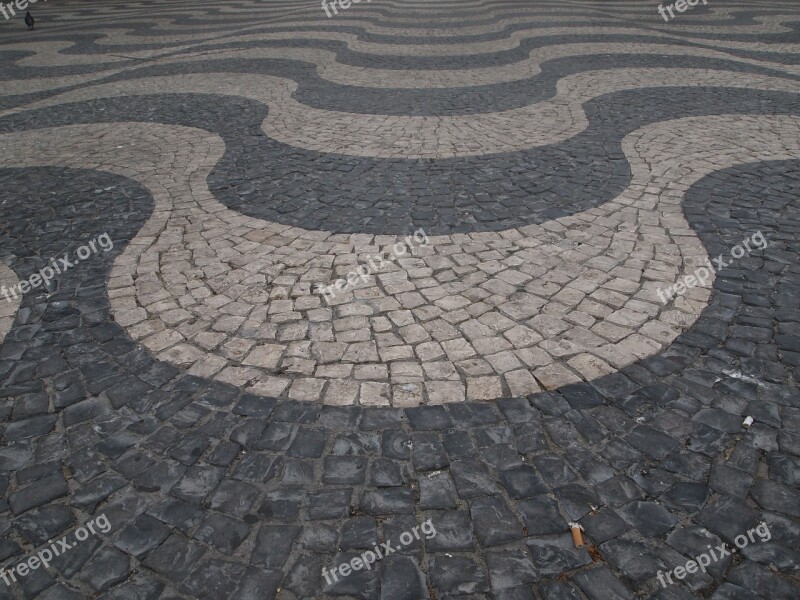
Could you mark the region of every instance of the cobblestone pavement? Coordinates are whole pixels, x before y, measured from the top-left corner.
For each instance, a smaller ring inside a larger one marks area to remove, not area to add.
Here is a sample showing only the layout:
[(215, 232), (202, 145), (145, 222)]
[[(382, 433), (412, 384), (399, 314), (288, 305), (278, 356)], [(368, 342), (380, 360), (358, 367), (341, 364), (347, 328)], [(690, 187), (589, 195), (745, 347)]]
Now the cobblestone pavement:
[[(38, 26), (28, 33), (19, 14), (0, 24), (0, 562), (0, 600), (118, 600), (359, 598), (389, 600), (796, 599), (800, 594), (800, 108), (800, 7), (791, 1), (699, 1), (665, 23), (655, 3), (606, 1), (361, 1), (330, 15), (316, 2), (65, 1), (30, 5)], [(396, 549), (370, 568), (332, 579), (325, 574), (382, 543)], [(28, 560), (66, 536), (75, 546), (43, 564)], [(725, 545), (736, 550), (698, 571), (686, 562)], [(401, 535), (428, 520), (436, 533), (401, 543)], [(112, 529), (79, 538), (101, 514)], [(569, 523), (583, 526), (586, 546), (575, 548)]]

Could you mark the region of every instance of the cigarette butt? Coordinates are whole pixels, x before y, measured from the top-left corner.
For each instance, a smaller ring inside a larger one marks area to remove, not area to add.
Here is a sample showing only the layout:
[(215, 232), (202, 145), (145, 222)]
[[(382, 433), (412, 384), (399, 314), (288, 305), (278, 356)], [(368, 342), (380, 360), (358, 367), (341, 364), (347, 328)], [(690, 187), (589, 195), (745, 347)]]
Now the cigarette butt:
[(582, 535), (583, 527), (579, 524), (575, 522), (571, 522), (569, 525), (571, 529), (572, 536), (574, 544), (576, 548), (582, 548), (584, 545), (584, 541)]
[(748, 428), (752, 425), (754, 421), (753, 417), (749, 416), (747, 416), (744, 421), (742, 425), (744, 428)]

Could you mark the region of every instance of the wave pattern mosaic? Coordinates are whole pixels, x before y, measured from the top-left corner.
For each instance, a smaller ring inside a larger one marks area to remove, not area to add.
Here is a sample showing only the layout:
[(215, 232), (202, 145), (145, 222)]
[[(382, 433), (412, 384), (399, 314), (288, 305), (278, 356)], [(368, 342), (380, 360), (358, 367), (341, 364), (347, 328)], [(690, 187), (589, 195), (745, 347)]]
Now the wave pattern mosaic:
[[(0, 23), (0, 551), (0, 600), (298, 599), (302, 598), (547, 600), (797, 598), (800, 593), (800, 262), (800, 8), (794, 1), (699, 1), (663, 19), (657, 4), (631, 1), (420, 0), (187, 2), (53, 0), (28, 5), (36, 24), (30, 30), (21, 10)], [(49, 544), (88, 527), (101, 515), (109, 524), (61, 553)], [(736, 549), (711, 561), (710, 547)]]

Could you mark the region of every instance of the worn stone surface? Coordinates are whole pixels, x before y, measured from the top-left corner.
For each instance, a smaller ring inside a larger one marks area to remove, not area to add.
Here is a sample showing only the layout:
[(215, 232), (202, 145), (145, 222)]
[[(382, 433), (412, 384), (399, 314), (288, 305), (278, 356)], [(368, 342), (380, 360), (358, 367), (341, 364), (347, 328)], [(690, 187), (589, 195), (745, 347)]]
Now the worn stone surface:
[[(31, 5), (38, 27), (26, 33), (19, 14), (1, 24), (0, 147), (0, 524), (0, 567), (10, 569), (62, 535), (76, 545), (51, 563), (0, 587), (0, 598), (177, 600), (336, 598), (421, 599), (797, 598), (798, 594), (800, 411), (799, 139), (796, 5), (781, 2), (698, 4), (665, 24), (654, 6), (630, 3), (360, 2), (327, 19), (321, 6), (246, 1), (208, 6), (130, 1)], [(738, 544), (750, 531), (748, 546), (661, 590), (658, 577), (713, 547)], [(332, 569), (386, 543), (393, 550), (371, 568), (329, 580)], [(723, 259), (715, 274), (662, 302), (660, 296), (708, 260)], [(103, 514), (112, 528), (76, 541), (75, 530)], [(74, 264), (45, 284), (34, 276), (61, 256)], [(568, 525), (573, 520), (584, 526), (587, 548), (574, 549)], [(36, 286), (25, 294), (5, 292), (27, 281)]]

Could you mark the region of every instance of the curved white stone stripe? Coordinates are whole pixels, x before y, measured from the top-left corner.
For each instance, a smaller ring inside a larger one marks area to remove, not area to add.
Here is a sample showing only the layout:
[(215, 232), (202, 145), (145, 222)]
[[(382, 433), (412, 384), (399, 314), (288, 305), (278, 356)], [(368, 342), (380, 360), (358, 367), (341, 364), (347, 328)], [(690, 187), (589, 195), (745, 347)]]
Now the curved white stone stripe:
[[(793, 32), (793, 28), (782, 24), (784, 23), (796, 21), (797, 17), (796, 13), (792, 15), (771, 15), (757, 16), (752, 19), (759, 25), (748, 24), (744, 25), (717, 25), (709, 24), (697, 25), (678, 23), (681, 32), (716, 34), (761, 34)], [(660, 15), (655, 24), (664, 31), (668, 31), (674, 20), (665, 23)]]
[[(266, 12), (229, 9), (227, 14), (209, 14), (201, 10), (159, 9), (159, 18), (153, 30), (167, 33), (173, 30), (180, 32), (207, 25), (177, 23), (177, 20), (189, 17), (219, 28), (238, 28), (252, 20), (267, 19), (274, 25), (306, 24), (313, 23), (329, 26), (338, 25), (379, 27), (383, 24), (404, 24), (410, 29), (421, 27), (430, 29), (432, 21), (442, 25), (453, 24), (462, 24), (468, 27), (481, 27), (481, 24), (470, 25), (467, 19), (482, 20), (487, 18), (506, 17), (505, 24), (516, 22), (521, 18), (535, 18), (539, 16), (560, 16), (562, 21), (573, 14), (584, 18), (596, 12), (597, 18), (637, 19), (640, 25), (645, 18), (654, 26), (664, 24), (654, 7), (640, 6), (635, 10), (616, 11), (589, 7), (557, 6), (546, 7), (538, 6), (513, 8), (501, 6), (473, 11), (442, 9), (414, 9), (414, 16), (408, 16), (408, 7), (399, 9), (393, 14), (383, 14), (374, 3), (360, 6), (357, 11), (340, 11), (339, 15), (331, 19), (324, 18), (324, 12), (320, 6), (306, 11), (277, 9)], [(139, 10), (126, 15), (117, 15), (105, 17), (88, 16), (59, 20), (59, 25), (70, 26), (87, 25), (99, 19), (127, 21), (133, 20), (146, 22), (153, 11), (143, 12)], [(740, 12), (752, 10), (752, 5), (736, 7), (715, 7), (705, 12), (691, 15), (692, 21), (707, 21), (712, 25), (718, 21), (736, 17)], [(793, 14), (796, 7), (758, 7), (763, 14), (757, 18), (776, 16), (765, 13)], [(393, 35), (396, 27), (387, 27), (387, 35)], [(475, 29), (473, 33), (488, 33), (489, 29)], [(670, 26), (681, 27), (673, 22)], [(483, 24), (482, 27), (498, 26)], [(751, 24), (736, 27), (751, 27)]]
[[(161, 1), (155, 14), (152, 5), (127, 8), (120, 10), (104, 10), (105, 7), (93, 10), (92, 14), (79, 14), (77, 10), (72, 11), (62, 6), (56, 11), (47, 15), (48, 31), (62, 32), (65, 27), (90, 25), (103, 24), (116, 20), (129, 20), (133, 19), (145, 21), (157, 14), (159, 19), (162, 15), (173, 13), (176, 18), (193, 15), (198, 17), (213, 18), (219, 18), (219, 15), (197, 9), (197, 2), (185, 5), (191, 8), (188, 10), (177, 5), (171, 7), (167, 7)], [(308, 11), (309, 7), (308, 2), (303, 2), (262, 5), (260, 10), (252, 15), (254, 17), (269, 18)], [(240, 10), (235, 7), (228, 6), (229, 12), (240, 15)], [(40, 14), (32, 4), (31, 11)], [(23, 37), (22, 33), (16, 37)]]
[[(72, 10), (66, 7), (59, 7), (59, 11), (49, 16), (50, 20), (59, 24), (77, 22), (94, 21), (98, 19), (127, 18), (154, 15), (153, 6), (130, 4), (117, 8), (107, 8), (100, 4), (94, 4), (92, 14), (80, 14), (79, 10)], [(248, 14), (252, 16), (269, 16), (277, 12), (284, 12), (291, 9), (309, 9), (308, 0), (302, 2), (258, 3), (252, 3), (251, 7), (244, 6), (240, 3), (230, 3), (215, 5), (213, 8), (224, 13), (239, 14)], [(197, 7), (198, 3), (194, 1), (184, 3), (168, 2), (170, 3), (159, 2), (158, 11), (159, 16), (173, 14), (177, 17), (217, 18), (221, 15)]]
[(98, 81), (124, 71), (126, 69), (115, 69), (103, 72), (81, 75), (54, 77), (45, 77), (33, 79), (10, 80), (0, 81), (0, 96), (9, 96), (48, 91)]
[[(170, 53), (180, 49), (187, 49), (196, 46), (198, 42), (165, 49), (143, 50), (134, 51), (122, 50), (123, 56), (116, 56), (113, 49), (107, 54), (103, 55), (103, 60), (97, 60), (96, 54), (78, 55), (61, 54), (61, 51), (71, 48), (76, 43), (69, 41), (28, 42), (29, 35), (10, 35), (11, 42), (0, 46), (0, 49), (31, 52), (35, 54), (16, 61), (19, 66), (64, 66), (127, 61), (131, 59), (144, 59)], [(202, 34), (189, 34), (178, 36), (173, 34), (157, 36), (158, 41), (152, 41), (155, 36), (130, 36), (127, 29), (115, 30), (105, 38), (97, 41), (98, 43), (113, 39), (115, 45), (128, 44), (167, 44), (191, 41), (199, 39), (205, 42), (213, 41), (218, 38), (265, 27), (262, 23), (246, 27), (241, 25), (231, 26), (229, 31), (213, 32)], [(74, 33), (72, 29), (84, 27), (80, 25), (71, 26), (65, 25), (58, 29), (57, 33)], [(282, 11), (281, 16), (290, 16), (299, 10)], [(152, 15), (152, 11), (148, 11), (147, 15)], [(18, 42), (13, 40), (24, 40)]]
[[(410, 28), (422, 23), (434, 21), (445, 23), (465, 24), (465, 19), (484, 20), (491, 18), (529, 17), (554, 15), (586, 14), (586, 9), (572, 6), (552, 5), (504, 6), (500, 4), (478, 9), (455, 11), (449, 8), (414, 9), (411, 15), (407, 6), (393, 8), (363, 0), (360, 6), (352, 6), (358, 10), (340, 10), (336, 17), (327, 19), (319, 1), (313, 6), (305, 5), (306, 10), (293, 12), (298, 22), (314, 22), (331, 25), (345, 22), (354, 23), (362, 20), (380, 26), (380, 22), (395, 23), (409, 23)], [(155, 18), (152, 10), (145, 12), (140, 9), (134, 9), (127, 13), (91, 16), (78, 16), (69, 20), (59, 20), (59, 24), (80, 23), (105, 18), (133, 19), (144, 22), (150, 17), (155, 19), (153, 31), (168, 31), (173, 27), (180, 31), (192, 28), (240, 26), (248, 20), (263, 18), (273, 23), (275, 18), (286, 16), (287, 7), (279, 7), (267, 10), (261, 9), (239, 9), (226, 6), (222, 14), (211, 14), (203, 10), (187, 10), (178, 8), (160, 7)], [(730, 18), (744, 8), (717, 7), (716, 12), (710, 11), (704, 14), (702, 18), (708, 18), (713, 14), (715, 19)], [(188, 24), (176, 21), (190, 19), (196, 22)], [(771, 10), (778, 11), (782, 9), (760, 9), (765, 15)], [(383, 10), (395, 10), (390, 14), (384, 14)]]
[(401, 236), (340, 235), (289, 227), (240, 215), (218, 204), (206, 187), (206, 176), (225, 149), (219, 137), (191, 128), (140, 123), (74, 126), (3, 135), (0, 141), (9, 152), (0, 164), (65, 166), (106, 170), (135, 178), (150, 189), (156, 202), (154, 214), (115, 263), (108, 288), (116, 320), (158, 357), (197, 374), (252, 388), (257, 392), (339, 404), (355, 403), (409, 405), (525, 394), (583, 379), (591, 380), (659, 351), (695, 320), (707, 302), (710, 290), (696, 287), (665, 308), (657, 301), (657, 290), (690, 273), (706, 258), (704, 248), (681, 214), (684, 192), (703, 175), (741, 163), (800, 158), (800, 118), (726, 116), (680, 119), (646, 127), (626, 137), (622, 146), (633, 170), (630, 186), (613, 201), (570, 217), (502, 232), (436, 236), (414, 257), (397, 259), (364, 284), (343, 293), (327, 308), (310, 289), (311, 284), (344, 275), (382, 249), (389, 253)]
[[(354, 34), (335, 32), (280, 32), (231, 36), (219, 41), (221, 43), (241, 43), (271, 40), (293, 40), (300, 39), (337, 41), (346, 43), (349, 50), (362, 53), (383, 56), (468, 56), (478, 54), (489, 54), (516, 49), (521, 41), (545, 37), (586, 35), (644, 35), (658, 39), (679, 40), (683, 41), (694, 38), (690, 35), (681, 35), (677, 29), (671, 29), (669, 34), (654, 30), (631, 26), (629, 27), (594, 27), (585, 30), (568, 27), (534, 28), (511, 32), (507, 37), (496, 40), (442, 44), (392, 44), (362, 41)], [(720, 40), (710, 40), (698, 37), (696, 41), (708, 47), (782, 53), (800, 53), (800, 43), (773, 43)], [(208, 42), (202, 42), (192, 47), (197, 48), (205, 46)]]
[(7, 297), (3, 292), (3, 288), (7, 290), (14, 288), (19, 284), (19, 280), (14, 272), (2, 262), (0, 262), (0, 346), (10, 330), (16, 317), (17, 312), (21, 302), (21, 294), (17, 289), (16, 293), (16, 297), (8, 291)]
[[(210, 44), (246, 43), (273, 40), (326, 40), (346, 43), (349, 50), (367, 54), (401, 56), (467, 56), (477, 54), (488, 54), (515, 49), (522, 40), (554, 36), (573, 36), (585, 32), (571, 27), (538, 28), (512, 32), (508, 37), (498, 40), (450, 44), (389, 44), (360, 41), (357, 35), (339, 32), (310, 32), (304, 31), (249, 34), (239, 32), (260, 27), (254, 26), (249, 28), (238, 28), (235, 35), (219, 33), (202, 36), (195, 43), (155, 50), (125, 51), (123, 56), (115, 56), (111, 48), (108, 54), (97, 55), (65, 54), (61, 52), (74, 46), (74, 42), (21, 43), (9, 44), (1, 47), (10, 50), (21, 50), (35, 53), (16, 61), (17, 66), (36, 67), (115, 63), (137, 58), (155, 58), (180, 51), (191, 50), (200, 51)], [(776, 43), (723, 41), (699, 39), (698, 43), (710, 48), (781, 53), (800, 53), (800, 43)], [(594, 27), (584, 33), (595, 35), (645, 35), (657, 39), (684, 41), (692, 36), (670, 34), (648, 29), (632, 27)], [(111, 44), (110, 37), (103, 42)], [(137, 43), (146, 43), (142, 37)], [(213, 47), (207, 51), (217, 51)]]
[[(258, 25), (267, 33), (273, 28), (292, 26), (304, 27), (312, 30), (317, 27), (358, 26), (366, 33), (398, 37), (414, 36), (435, 37), (475, 36), (500, 32), (523, 21), (528, 21), (532, 24), (571, 22), (571, 28), (608, 21), (609, 17), (603, 14), (591, 15), (584, 10), (575, 9), (575, 15), (549, 15), (538, 12), (530, 15), (525, 11), (502, 17), (493, 23), (470, 25), (464, 23), (464, 19), (453, 19), (452, 23), (460, 23), (461, 27), (430, 27), (430, 19), (417, 19), (419, 24), (407, 19), (398, 22), (402, 23), (408, 21), (408, 27), (385, 26), (375, 22), (376, 18), (362, 11), (341, 11), (337, 18), (327, 19), (323, 11), (320, 5), (307, 13), (294, 14), (285, 20), (273, 20), (268, 24)], [(244, 25), (241, 21), (227, 24), (221, 19), (215, 25), (216, 31), (199, 33), (197, 25), (185, 25), (166, 23), (160, 18), (145, 35), (138, 34), (135, 29), (109, 32), (96, 43), (103, 45), (137, 44), (171, 42), (183, 39), (191, 41), (204, 36), (213, 37), (223, 33), (226, 27), (235, 31)], [(793, 31), (782, 23), (796, 19), (796, 14), (759, 15), (753, 19), (758, 24), (738, 25), (680, 25), (680, 32), (737, 33), (777, 33)], [(734, 15), (730, 10), (713, 15), (705, 14), (697, 17), (715, 20)], [(652, 26), (660, 25), (654, 18)], [(659, 18), (657, 14), (653, 10), (653, 16)]]
[(425, 69), (415, 70), (377, 69), (355, 66), (338, 62), (336, 52), (304, 48), (260, 48), (211, 51), (155, 61), (154, 65), (235, 58), (278, 59), (298, 60), (315, 64), (321, 78), (336, 84), (376, 88), (409, 88), (418, 89), (466, 87), (498, 84), (527, 79), (541, 73), (541, 64), (554, 59), (602, 54), (634, 54), (668, 56), (689, 56), (724, 60), (773, 69), (800, 76), (800, 65), (791, 65), (744, 58), (731, 54), (709, 49), (665, 44), (621, 43), (591, 43), (548, 46), (532, 50), (527, 59), (511, 64), (470, 69), (436, 70)]
[[(214, 13), (198, 8), (196, 2), (186, 3), (173, 3), (159, 6), (159, 15), (173, 13), (181, 17), (186, 16), (224, 19), (226, 15), (234, 16), (245, 14), (254, 17), (271, 15), (276, 12), (291, 9), (308, 8), (308, 2), (267, 4), (259, 3), (228, 3), (214, 6), (221, 14)], [(371, 2), (358, 7), (360, 11), (368, 11), (374, 8), (394, 10), (401, 16), (409, 11), (437, 13), (455, 11), (459, 13), (482, 12), (516, 8), (528, 9), (517, 4), (501, 3), (435, 3), (413, 4), (390, 2)], [(60, 24), (64, 23), (92, 21), (99, 19), (139, 17), (152, 14), (152, 7), (144, 5), (117, 8), (94, 4), (92, 8), (92, 14), (81, 14), (67, 7), (59, 7), (58, 12), (50, 16), (52, 22)], [(615, 5), (606, 3), (594, 10), (612, 14), (619, 11), (624, 14), (653, 13), (653, 7), (638, 3)], [(726, 6), (708, 6), (707, 14), (727, 15), (731, 10), (753, 10), (752, 2), (726, 2)], [(541, 10), (592, 10), (592, 6), (575, 6), (558, 3), (538, 4), (530, 9)], [(759, 10), (769, 9), (796, 8), (792, 3), (773, 3), (769, 5), (759, 4)], [(692, 18), (699, 18), (706, 15), (697, 15)], [(347, 15), (347, 11), (343, 11), (341, 16)]]
[[(451, 28), (441, 29), (416, 28), (404, 29), (374, 25), (371, 21), (360, 22), (359, 26), (363, 28), (365, 33), (387, 35), (396, 37), (415, 36), (446, 37), (466, 35), (479, 35), (501, 31), (508, 26), (519, 22), (519, 18), (513, 18), (497, 23), (460, 29)], [(795, 17), (784, 15), (769, 15), (756, 18), (758, 25), (698, 25), (694, 26), (682, 25), (676, 32), (674, 26), (663, 31), (675, 34), (703, 33), (722, 34), (763, 34), (792, 32), (791, 28), (782, 25), (783, 21), (792, 21)], [(104, 46), (150, 44), (164, 44), (180, 42), (192, 42), (201, 39), (220, 37), (221, 32), (201, 33), (172, 33), (161, 35), (137, 35), (124, 30), (113, 30), (95, 42), (99, 45)], [(575, 24), (570, 26), (572, 34), (578, 33), (581, 26), (591, 26), (605, 19), (601, 16), (594, 17), (583, 15), (576, 18)], [(348, 23), (335, 19), (325, 19), (317, 22), (299, 21), (296, 26), (312, 28), (316, 26), (354, 25), (353, 18)], [(541, 16), (534, 18), (537, 23), (563, 22), (570, 17)], [(511, 39), (527, 32), (543, 31), (541, 27), (511, 32), (506, 39)], [(268, 34), (270, 26), (258, 25), (242, 29), (267, 28), (263, 35)], [(628, 31), (634, 32), (641, 31), (654, 32), (632, 26)], [(297, 37), (304, 32), (283, 32)], [(293, 25), (287, 22), (275, 25), (276, 27)], [(389, 44), (373, 43), (378, 46), (389, 46)], [(497, 43), (491, 40), (486, 43)], [(262, 39), (277, 39), (271, 37)]]
[[(246, 14), (251, 17), (268, 16), (275, 12), (290, 9), (305, 9), (314, 14), (322, 10), (319, 3), (311, 4), (306, 0), (300, 2), (265, 3), (261, 2), (244, 3), (240, 2), (213, 5), (214, 13), (199, 7), (197, 2), (177, 3), (178, 2), (160, 3), (158, 15), (174, 13), (179, 17), (216, 18), (223, 19), (227, 16)], [(410, 12), (450, 12), (467, 13), (479, 11), (483, 12), (517, 8), (524, 10), (534, 9), (541, 10), (579, 9), (558, 2), (538, 3), (534, 6), (527, 7), (518, 3), (489, 2), (477, 3), (433, 3), (411, 4), (403, 2), (372, 1), (362, 0), (361, 5), (355, 4), (350, 8), (356, 7), (359, 11), (368, 11), (376, 9), (394, 10), (400, 15)], [(73, 21), (78, 22), (103, 18), (128, 18), (152, 13), (152, 7), (133, 4), (118, 8), (105, 7), (101, 4), (94, 4), (92, 14), (80, 14), (78, 10), (63, 6), (49, 18), (59, 24)], [(633, 5), (628, 7), (610, 7), (609, 10), (624, 10), (625, 12), (641, 10), (642, 6)], [(339, 13), (341, 17), (352, 11), (344, 10)]]
[(287, 79), (255, 74), (196, 74), (147, 78), (103, 84), (69, 92), (0, 113), (4, 116), (32, 109), (105, 97), (171, 93), (205, 93), (246, 97), (266, 104), (271, 108), (261, 127), (267, 135), (283, 143), (309, 150), (367, 157), (394, 158), (448, 158), (518, 151), (561, 142), (580, 133), (589, 125), (581, 104), (601, 95), (631, 89), (677, 86), (685, 87), (714, 86), (792, 92), (800, 92), (800, 83), (778, 78), (733, 72), (696, 69), (621, 69), (580, 73), (563, 78), (558, 82), (556, 95), (551, 100), (500, 112), (461, 116), (402, 116), (357, 114), (313, 108), (296, 101), (292, 96), (298, 84)]
[[(175, 52), (175, 48), (156, 50), (125, 51), (123, 55), (115, 55), (112, 50), (105, 54), (74, 54), (64, 53), (75, 46), (75, 42), (69, 41), (49, 41), (47, 42), (25, 42), (8, 44), (0, 46), (0, 50), (10, 50), (28, 52), (33, 54), (15, 60), (16, 66), (27, 67), (46, 67), (96, 65), (128, 63), (136, 59), (147, 59)], [(0, 84), (5, 85), (5, 81), (0, 80)], [(184, 48), (188, 49), (194, 47), (190, 45)], [(29, 81), (38, 81), (33, 78)]]
[(75, 46), (75, 42), (65, 41), (49, 41), (47, 42), (27, 42), (7, 44), (0, 46), (0, 50), (7, 51), (14, 51), (33, 52), (34, 54), (14, 61), (20, 66), (59, 66), (92, 65), (113, 62), (122, 62), (129, 59), (109, 55), (75, 54), (65, 54), (61, 52)]
[[(261, 24), (245, 27), (235, 25), (230, 32), (220, 31), (204, 33), (171, 33), (163, 35), (134, 35), (132, 30), (115, 30), (105, 33), (96, 43), (102, 46), (189, 43), (183, 46), (160, 50), (124, 51), (124, 57), (103, 55), (103, 62), (116, 62), (133, 58), (146, 58), (215, 41), (228, 43), (288, 39), (320, 39), (346, 42), (351, 50), (373, 54), (407, 56), (452, 56), (495, 52), (516, 48), (522, 39), (560, 35), (574, 35), (582, 32), (578, 25), (590, 25), (603, 17), (581, 17), (581, 22), (569, 27), (533, 28), (511, 32), (508, 36), (499, 40), (450, 44), (390, 44), (360, 41), (357, 35), (347, 33), (309, 31), (241, 33), (270, 26)], [(780, 15), (762, 17), (763, 25), (723, 26), (670, 27), (662, 32), (640, 27), (591, 27), (592, 34), (645, 35), (675, 39), (692, 38), (691, 32), (720, 33), (770, 33), (791, 31), (779, 24), (792, 18)], [(68, 55), (60, 53), (71, 46), (72, 42), (52, 42), (40, 43), (28, 41), (1, 46), (9, 50), (33, 51), (38, 54), (17, 61), (20, 66), (62, 66), (99, 63), (96, 55)], [(414, 29), (384, 28), (368, 23), (364, 24), (365, 32), (391, 35), (396, 37), (425, 35), (430, 36), (464, 35), (461, 29)], [(748, 42), (717, 41), (701, 39), (702, 43), (715, 47), (748, 49), (757, 46), (769, 51), (792, 51), (798, 44), (767, 44)], [(538, 22), (562, 22), (564, 17), (537, 17)], [(484, 26), (483, 33), (496, 31), (495, 24)], [(297, 22), (298, 26), (313, 29), (314, 25), (307, 22)], [(345, 24), (332, 18), (333, 23), (317, 23), (331, 26)], [(290, 21), (275, 26), (293, 25)], [(49, 62), (41, 61), (40, 54)]]
[[(259, 0), (248, 2), (228, 2), (212, 6), (213, 12), (198, 7), (197, 1), (192, 0), (185, 2), (160, 2), (159, 10), (178, 12), (182, 15), (190, 15), (220, 17), (218, 13), (235, 15), (241, 13), (268, 14), (277, 10), (284, 10), (293, 8), (316, 9), (318, 6), (310, 6), (308, 0), (300, 0), (296, 2), (275, 2), (265, 3)], [(448, 10), (468, 11), (475, 10), (494, 10), (498, 7), (502, 8), (525, 7), (518, 2), (434, 2), (414, 3), (374, 0), (370, 3), (363, 0), (362, 8), (372, 8), (391, 9), (406, 12), (411, 9), (415, 12), (419, 10), (443, 11)], [(128, 3), (114, 7), (93, 2), (82, 7), (74, 5), (59, 7), (59, 11), (51, 17), (54, 21), (63, 19), (66, 14), (69, 18), (84, 19), (119, 16), (123, 17), (139, 14), (146, 10), (152, 12), (152, 6), (142, 3)], [(537, 3), (537, 7), (556, 9), (561, 6), (558, 1)], [(91, 8), (92, 15), (79, 13)]]
[[(189, 18), (201, 20), (212, 19), (223, 24), (241, 22), (242, 15), (251, 18), (271, 18), (277, 14), (281, 15), (291, 10), (317, 17), (324, 12), (319, 2), (311, 6), (307, 0), (301, 5), (257, 5), (251, 8), (238, 8), (229, 4), (216, 6), (221, 13), (214, 13), (198, 8), (195, 1), (189, 9), (178, 6), (160, 6), (158, 10), (159, 18)], [(357, 14), (368, 14), (387, 20), (414, 20), (407, 15), (412, 8), (414, 13), (430, 13), (432, 18), (441, 13), (441, 19), (451, 19), (454, 12), (462, 16), (467, 15), (476, 18), (493, 14), (500, 10), (513, 10), (514, 6), (498, 4), (464, 9), (461, 5), (433, 7), (429, 4), (424, 8), (417, 8), (402, 4), (367, 2), (362, 0), (362, 5), (357, 7)], [(132, 19), (143, 20), (154, 13), (152, 8), (135, 7), (128, 10), (110, 11), (89, 15), (83, 15), (59, 11), (58, 15), (53, 15), (52, 22), (62, 25), (77, 24), (85, 24), (102, 19)], [(582, 10), (574, 7), (545, 6), (525, 7), (516, 5), (522, 12), (577, 11)], [(339, 17), (342, 21), (355, 11), (340, 11)], [(396, 11), (396, 15), (384, 15), (379, 9)]]
[[(414, 8), (402, 3), (394, 6), (363, 0), (360, 5), (354, 3), (349, 10), (339, 10), (337, 17), (329, 19), (325, 16), (320, 4), (305, 6), (306, 10), (295, 10), (295, 16), (307, 21), (317, 20), (318, 24), (355, 23), (364, 19), (371, 19), (364, 24), (367, 28), (376, 20), (395, 23), (410, 22), (414, 28), (417, 22), (424, 22), (425, 18), (464, 23), (465, 18), (481, 19), (489, 16), (504, 17), (505, 24), (513, 24), (515, 18), (538, 15), (576, 13), (582, 16), (595, 12), (599, 17), (612, 18), (630, 16), (638, 18), (650, 17), (654, 24), (663, 21), (654, 6), (641, 5), (624, 8), (584, 5), (580, 6), (560, 4), (542, 5), (505, 5), (501, 3), (470, 9), (444, 7), (434, 8)], [(190, 10), (165, 6), (159, 8), (155, 30), (168, 30), (171, 26), (179, 30), (198, 26), (163, 21), (171, 16), (175, 19), (191, 18), (201, 20), (213, 19), (215, 26), (242, 25), (243, 18), (270, 18), (284, 15), (291, 6), (265, 6), (251, 8), (231, 6), (219, 6), (220, 14), (211, 14), (201, 9)], [(753, 5), (726, 6), (708, 6), (706, 11), (690, 12), (692, 20), (720, 20), (735, 17), (739, 12), (753, 10)], [(154, 13), (138, 8), (134, 8), (129, 11), (88, 16), (75, 15), (73, 19), (58, 19), (58, 23), (90, 21), (100, 18), (122, 18), (144, 20)], [(769, 19), (778, 16), (765, 13), (782, 11), (793, 12), (796, 6), (761, 6), (757, 9), (764, 13), (755, 17), (754, 21), (767, 25), (775, 23)], [(381, 10), (395, 10), (395, 14), (385, 15)], [(415, 17), (420, 13), (434, 13), (423, 17)], [(494, 30), (480, 30), (476, 33), (486, 33)], [(469, 14), (478, 11), (485, 14)], [(735, 27), (751, 27), (749, 24)]]
[[(489, 85), (521, 80), (535, 76), (541, 72), (541, 65), (549, 60), (561, 58), (602, 54), (636, 54), (666, 56), (691, 56), (725, 60), (772, 69), (800, 76), (800, 66), (748, 59), (709, 49), (663, 44), (625, 43), (590, 43), (549, 46), (532, 50), (526, 60), (511, 64), (484, 68), (449, 70), (410, 70), (374, 69), (339, 63), (335, 52), (306, 48), (261, 48), (221, 50), (187, 54), (176, 57), (155, 60), (147, 66), (230, 59), (283, 59), (303, 61), (314, 64), (320, 77), (333, 83), (370, 88), (399, 88), (422, 89), (463, 87)], [(92, 74), (73, 76), (4, 81), (0, 95), (15, 95), (50, 90), (101, 80), (115, 74), (140, 69), (139, 65)]]

